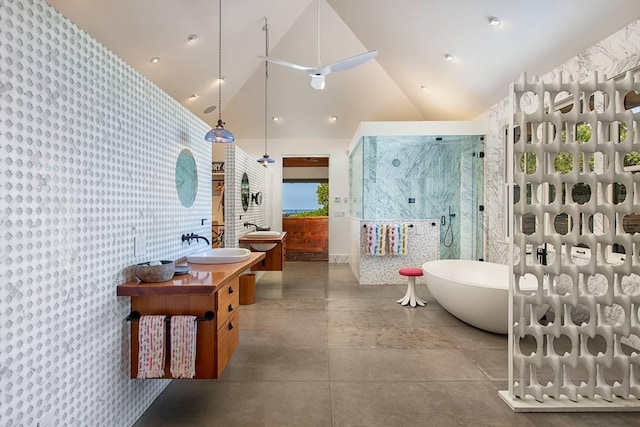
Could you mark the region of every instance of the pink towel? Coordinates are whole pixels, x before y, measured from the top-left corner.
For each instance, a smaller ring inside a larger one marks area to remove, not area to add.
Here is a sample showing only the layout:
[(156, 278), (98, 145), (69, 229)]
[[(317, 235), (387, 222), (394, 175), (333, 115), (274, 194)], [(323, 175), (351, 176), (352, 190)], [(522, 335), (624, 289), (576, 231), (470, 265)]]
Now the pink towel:
[(159, 378), (164, 376), (165, 353), (164, 349), (165, 343), (165, 315), (152, 315), (150, 316), (142, 316), (139, 321), (139, 325), (138, 340), (139, 344), (138, 349), (138, 371), (137, 378)]
[(196, 324), (196, 316), (173, 316), (171, 319), (171, 366), (170, 368), (173, 378), (192, 378), (195, 376), (196, 342), (197, 331)]

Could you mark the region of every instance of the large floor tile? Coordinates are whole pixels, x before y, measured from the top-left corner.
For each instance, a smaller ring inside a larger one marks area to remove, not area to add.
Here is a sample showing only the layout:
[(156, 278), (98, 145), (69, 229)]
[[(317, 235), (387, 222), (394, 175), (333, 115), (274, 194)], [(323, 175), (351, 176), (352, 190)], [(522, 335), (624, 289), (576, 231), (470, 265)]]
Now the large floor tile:
[(182, 426), (197, 427), (228, 426), (331, 426), (330, 392), (328, 382), (299, 382), (287, 383), (259, 382), (173, 381), (138, 421), (134, 427), (178, 427)]
[(256, 299), (256, 303), (254, 304), (244, 306), (246, 311), (256, 310), (267, 311), (279, 311), (279, 312), (287, 310), (303, 310), (307, 311), (312, 310), (324, 310), (325, 306), (325, 302), (324, 298), (307, 298), (300, 297), (296, 298), (268, 299)]
[(429, 324), (425, 317), (420, 315), (420, 309), (407, 308), (396, 304), (394, 309), (384, 310), (353, 311), (341, 310), (327, 311), (327, 325), (331, 327), (394, 327), (401, 328), (407, 326), (412, 326), (416, 327), (425, 326)]
[(267, 347), (259, 349), (254, 347), (245, 348), (239, 347), (226, 367), (219, 381), (327, 381), (329, 377), (328, 361), (326, 349), (307, 348), (295, 349), (280, 347)]
[(269, 299), (306, 298), (326, 298), (326, 291), (322, 288), (311, 289), (303, 288), (283, 288), (279, 286), (266, 287), (256, 286), (256, 300)]
[(515, 414), (501, 401), (496, 390), (490, 383), (483, 381), (459, 382), (345, 382), (331, 382), (332, 412), (333, 427), (350, 426), (406, 426), (410, 425), (423, 426), (512, 426), (525, 427), (534, 425), (523, 414)]
[(318, 328), (277, 328), (273, 329), (257, 328), (241, 328), (240, 333), (240, 349), (262, 349), (266, 347), (270, 347), (289, 348), (293, 349), (298, 348), (319, 348), (326, 349), (328, 336), (326, 327)]
[(426, 350), (384, 349), (329, 349), (329, 356), (330, 373), (331, 381), (467, 381), (488, 380), (474, 364), (458, 350), (430, 349)]
[(248, 309), (249, 306), (241, 306), (240, 311), (240, 328), (286, 328), (322, 328), (326, 327), (326, 313), (322, 310), (309, 310), (311, 311), (299, 310), (268, 311)]
[(329, 348), (377, 348), (400, 349), (452, 349), (457, 348), (453, 342), (448, 340), (434, 327), (404, 327), (400, 328), (396, 327), (328, 327), (328, 344)]
[(448, 339), (455, 343), (460, 349), (500, 349), (506, 352), (508, 345), (508, 339), (507, 335), (496, 334), (484, 331), (466, 324), (461, 324), (457, 326), (441, 326), (439, 330)]

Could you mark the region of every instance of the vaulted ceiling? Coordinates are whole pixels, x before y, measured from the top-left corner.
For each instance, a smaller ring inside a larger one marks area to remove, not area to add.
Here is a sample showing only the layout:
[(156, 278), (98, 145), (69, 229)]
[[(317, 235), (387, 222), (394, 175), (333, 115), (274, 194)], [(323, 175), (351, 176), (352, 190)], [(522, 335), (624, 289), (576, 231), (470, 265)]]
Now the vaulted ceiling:
[[(324, 65), (370, 50), (379, 51), (376, 58), (352, 70), (329, 74), (323, 91), (312, 89), (307, 73), (273, 64), (269, 65), (267, 122), (269, 138), (351, 138), (361, 121), (392, 120), (472, 120), (506, 96), (509, 86), (524, 70), (531, 74), (543, 74), (590, 46), (640, 17), (640, 0), (482, 0), (319, 0), (319, 17), (317, 0), (222, 0), (222, 118), (238, 140), (264, 137), (265, 125), (264, 61), (259, 58), (265, 51), (264, 17), (268, 17), (270, 32), (270, 56), (303, 65), (316, 66), (318, 37), (320, 33), (320, 57)], [(60, 12), (206, 122), (214, 126), (218, 118), (218, 109), (210, 114), (202, 113), (207, 107), (218, 104), (218, 0), (47, 0)], [(500, 26), (489, 26), (488, 19), (492, 15), (501, 19)], [(197, 34), (195, 42), (186, 41), (189, 34)], [(445, 61), (445, 54), (454, 55), (454, 61)], [(150, 61), (152, 56), (160, 59), (156, 64)], [(281, 119), (276, 123), (270, 119), (275, 116)]]

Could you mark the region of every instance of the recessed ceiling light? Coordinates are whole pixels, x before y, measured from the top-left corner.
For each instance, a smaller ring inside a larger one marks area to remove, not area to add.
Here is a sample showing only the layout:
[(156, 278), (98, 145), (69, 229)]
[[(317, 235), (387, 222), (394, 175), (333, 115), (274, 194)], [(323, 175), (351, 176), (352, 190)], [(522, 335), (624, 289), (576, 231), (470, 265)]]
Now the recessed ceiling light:
[(277, 123), (278, 121), (279, 123), (280, 119), (278, 116), (274, 116), (273, 115), (272, 120)]
[(190, 97), (190, 99), (194, 100), (194, 99), (198, 98), (198, 95), (196, 94), (192, 94)]
[(499, 26), (501, 22), (500, 19), (494, 16), (490, 16), (488, 19), (488, 21), (489, 25), (494, 26)]
[(187, 41), (190, 42), (195, 42), (198, 38), (197, 34), (191, 34), (187, 37)]
[(225, 82), (226, 78), (226, 76), (223, 76), (218, 79), (218, 83), (222, 84), (223, 83)]
[(430, 90), (427, 86), (421, 85), (420, 88), (421, 90), (426, 92), (430, 92)]
[(336, 122), (338, 120), (338, 116), (337, 116), (333, 115), (335, 116), (330, 116), (330, 121), (332, 122)]
[(451, 62), (453, 62), (455, 60), (455, 56), (451, 54), (445, 54), (444, 56), (446, 61)]
[(160, 58), (158, 57), (152, 57), (150, 60), (151, 63), (155, 63), (154, 64), (159, 62), (160, 60)]

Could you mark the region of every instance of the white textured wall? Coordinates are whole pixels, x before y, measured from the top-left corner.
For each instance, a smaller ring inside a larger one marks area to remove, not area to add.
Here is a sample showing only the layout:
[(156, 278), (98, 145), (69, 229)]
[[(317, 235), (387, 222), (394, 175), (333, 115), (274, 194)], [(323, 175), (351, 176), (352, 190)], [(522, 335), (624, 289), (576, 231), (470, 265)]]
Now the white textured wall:
[[(52, 426), (129, 426), (137, 419), (167, 384), (167, 380), (130, 380), (129, 327), (124, 319), (130, 310), (129, 298), (116, 296), (116, 285), (133, 277), (131, 265), (151, 259), (175, 259), (204, 246), (204, 243), (182, 244), (180, 235), (193, 232), (210, 237), (211, 197), (211, 147), (202, 139), (209, 127), (54, 10), (42, 0), (0, 1), (0, 342), (0, 426), (35, 425), (44, 415)], [(193, 151), (198, 169), (199, 190), (193, 207), (184, 209), (176, 194), (174, 172), (176, 160), (183, 147)], [(133, 234), (144, 234), (147, 239), (147, 256), (134, 258)]]
[[(264, 227), (272, 227), (272, 222), (269, 216), (271, 199), (269, 182), (271, 178), (270, 172), (263, 166), (234, 144), (230, 144), (225, 147), (225, 247), (239, 247), (238, 239), (251, 231), (255, 231), (254, 227), (245, 227), (243, 223), (247, 222)], [(254, 201), (250, 199), (247, 211), (243, 209), (241, 199), (241, 183), (244, 172), (248, 175), (250, 195), (261, 192), (263, 196), (261, 205), (257, 205)]]

